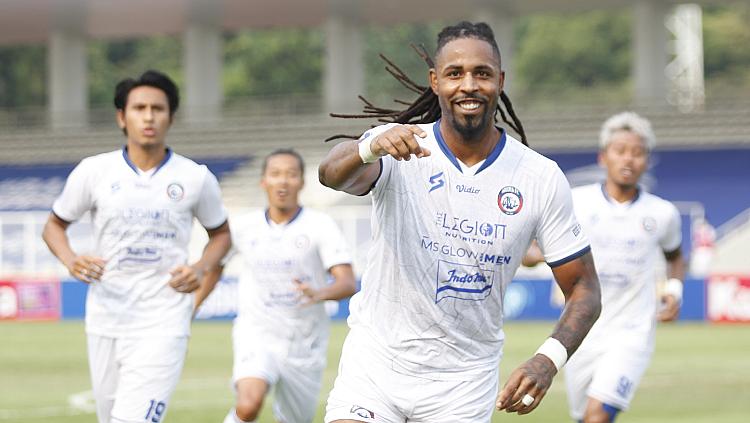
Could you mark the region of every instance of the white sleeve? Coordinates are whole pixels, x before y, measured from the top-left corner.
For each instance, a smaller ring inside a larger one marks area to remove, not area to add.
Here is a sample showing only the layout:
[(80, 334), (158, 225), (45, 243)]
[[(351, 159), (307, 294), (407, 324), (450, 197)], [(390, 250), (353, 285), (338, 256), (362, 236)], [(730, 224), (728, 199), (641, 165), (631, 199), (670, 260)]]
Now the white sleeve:
[(321, 219), (319, 231), (319, 254), (324, 267), (327, 269), (339, 264), (351, 264), (352, 260), (348, 246), (338, 225), (329, 217), (324, 215), (324, 219)]
[(194, 209), (194, 214), (204, 228), (211, 230), (220, 227), (227, 219), (227, 214), (222, 201), (219, 184), (215, 176), (206, 167), (203, 185), (196, 205)]
[(681, 217), (676, 207), (670, 203), (669, 206), (669, 211), (668, 218), (664, 234), (659, 241), (662, 250), (666, 252), (672, 252), (676, 250), (680, 247), (682, 241), (681, 222)]
[(68, 222), (73, 222), (79, 219), (94, 206), (92, 180), (92, 164), (90, 159), (83, 159), (71, 172), (66, 181), (63, 191), (53, 204), (52, 209), (53, 213), (62, 219)]
[(547, 262), (550, 267), (554, 267), (564, 264), (581, 256), (590, 250), (589, 242), (575, 216), (570, 187), (568, 182), (559, 167), (555, 166), (550, 179), (546, 185), (549, 190), (546, 194), (546, 200), (537, 231), (537, 240)]

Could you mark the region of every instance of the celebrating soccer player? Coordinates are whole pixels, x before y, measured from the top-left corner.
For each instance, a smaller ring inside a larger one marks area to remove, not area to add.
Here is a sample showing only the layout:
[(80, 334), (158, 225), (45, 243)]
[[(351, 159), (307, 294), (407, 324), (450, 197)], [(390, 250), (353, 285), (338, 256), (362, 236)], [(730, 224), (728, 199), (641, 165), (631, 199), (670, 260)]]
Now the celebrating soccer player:
[[(576, 350), (600, 313), (599, 286), (588, 241), (574, 215), (569, 184), (556, 164), (526, 146), (524, 130), (503, 90), (505, 75), (492, 29), (484, 23), (463, 22), (442, 29), (429, 73), (430, 85), (404, 113), (383, 112), (382, 116), (393, 118), (394, 123), (379, 126), (364, 133), (358, 141), (342, 142), (331, 150), (318, 169), (323, 184), (356, 195), (373, 194), (373, 243), (359, 293), (352, 298), (349, 334), (343, 348), (338, 376), (328, 400), (325, 422), (489, 422), (494, 408), (524, 414), (534, 410), (546, 394), (556, 373)], [(566, 298), (566, 308), (550, 337), (542, 344), (536, 353), (512, 373), (498, 395), (498, 365), (503, 349), (503, 296), (532, 239), (537, 240)], [(522, 142), (515, 139), (503, 128), (495, 125), (496, 112), (521, 136)]]

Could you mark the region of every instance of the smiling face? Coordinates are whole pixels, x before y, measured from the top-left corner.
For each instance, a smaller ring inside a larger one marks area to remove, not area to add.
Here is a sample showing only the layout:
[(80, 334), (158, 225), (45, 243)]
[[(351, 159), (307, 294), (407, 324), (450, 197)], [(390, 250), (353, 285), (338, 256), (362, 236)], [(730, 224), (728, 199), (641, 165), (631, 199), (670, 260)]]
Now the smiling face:
[(494, 116), (504, 81), (504, 73), (500, 67), (500, 59), (489, 42), (473, 38), (458, 38), (445, 44), (436, 56), (435, 67), (430, 70), (430, 78), (431, 88), (438, 98), (443, 118), (467, 141), (476, 140), (486, 129), (494, 124)]
[(166, 135), (171, 124), (170, 108), (166, 94), (160, 89), (150, 86), (138, 86), (130, 91), (127, 98), (125, 109), (117, 111), (118, 126), (126, 132), (128, 139), (128, 145), (136, 146), (147, 149), (164, 147)]
[(599, 162), (606, 170), (608, 181), (624, 189), (635, 188), (642, 175), (647, 168), (648, 162), (648, 150), (641, 137), (634, 133), (626, 130), (622, 130), (613, 133), (607, 145), (599, 154)]
[(301, 164), (297, 158), (290, 154), (278, 154), (268, 157), (265, 170), (261, 178), (261, 185), (266, 192), (270, 207), (284, 211), (292, 210), (298, 208), (298, 199), (299, 193), (303, 187), (304, 183)]

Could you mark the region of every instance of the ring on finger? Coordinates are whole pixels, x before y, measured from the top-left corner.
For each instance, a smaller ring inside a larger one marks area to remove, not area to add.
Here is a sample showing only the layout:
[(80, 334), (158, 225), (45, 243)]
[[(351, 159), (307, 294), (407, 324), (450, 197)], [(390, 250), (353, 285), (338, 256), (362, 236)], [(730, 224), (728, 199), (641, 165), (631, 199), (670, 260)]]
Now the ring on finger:
[(525, 394), (521, 401), (524, 406), (530, 406), (535, 400), (535, 398), (528, 394)]
[(85, 268), (81, 270), (81, 275), (83, 276), (87, 276), (88, 274), (88, 270)]

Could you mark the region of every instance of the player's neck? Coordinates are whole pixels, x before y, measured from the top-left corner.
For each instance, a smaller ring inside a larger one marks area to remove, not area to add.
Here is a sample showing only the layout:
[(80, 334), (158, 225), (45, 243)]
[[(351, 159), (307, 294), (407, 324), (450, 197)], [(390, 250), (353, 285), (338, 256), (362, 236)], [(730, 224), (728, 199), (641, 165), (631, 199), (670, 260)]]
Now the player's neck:
[(625, 203), (633, 200), (638, 194), (638, 186), (631, 186), (619, 185), (611, 181), (607, 180), (605, 184), (605, 189), (610, 198), (614, 200), (619, 203)]
[(272, 206), (267, 209), (266, 214), (267, 218), (271, 221), (276, 224), (280, 224), (287, 223), (293, 219), (297, 215), (301, 209), (301, 206), (298, 204), (293, 207), (287, 208), (281, 208)]
[(152, 146), (145, 147), (134, 143), (128, 142), (127, 147), (127, 155), (132, 164), (142, 171), (147, 171), (156, 167), (163, 162), (167, 152), (165, 145), (161, 144)]
[(457, 131), (452, 126), (447, 120), (443, 119), (440, 124), (440, 130), (446, 144), (456, 158), (466, 165), (470, 167), (487, 158), (498, 142), (500, 135), (498, 129), (493, 125), (488, 126), (486, 129), (479, 133), (475, 139), (466, 139)]

